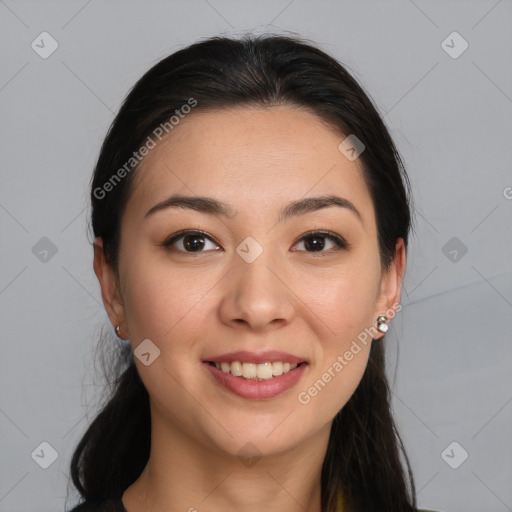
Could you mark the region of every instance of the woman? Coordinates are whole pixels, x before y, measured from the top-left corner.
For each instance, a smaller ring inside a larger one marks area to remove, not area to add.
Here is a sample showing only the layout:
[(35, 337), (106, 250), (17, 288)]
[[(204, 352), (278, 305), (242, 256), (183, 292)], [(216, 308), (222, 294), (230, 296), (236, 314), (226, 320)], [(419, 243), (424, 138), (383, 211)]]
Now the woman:
[[(384, 333), (399, 307), (410, 221), (408, 177), (390, 135), (367, 95), (340, 63), (308, 43), (292, 38), (269, 35), (239, 39), (211, 38), (181, 50), (159, 62), (140, 79), (126, 99), (102, 146), (91, 187), (94, 264), (106, 310), (119, 338), (128, 341), (125, 364), (111, 398), (80, 441), (71, 463), (72, 480), (84, 500), (74, 511), (181, 511), (275, 510), (319, 512), (350, 511), (417, 511), (413, 477), (390, 411), (390, 395), (384, 369)], [(400, 460), (401, 450), (407, 467), (406, 474)]]

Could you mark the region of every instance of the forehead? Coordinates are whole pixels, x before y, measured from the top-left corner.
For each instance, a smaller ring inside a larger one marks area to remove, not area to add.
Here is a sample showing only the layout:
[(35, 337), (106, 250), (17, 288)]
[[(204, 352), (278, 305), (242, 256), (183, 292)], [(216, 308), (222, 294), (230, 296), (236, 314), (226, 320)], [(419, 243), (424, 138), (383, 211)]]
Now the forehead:
[(258, 200), (258, 209), (279, 208), (283, 203), (306, 196), (336, 193), (356, 203), (364, 217), (373, 217), (373, 207), (358, 161), (349, 161), (337, 148), (345, 136), (308, 110), (290, 106), (265, 108), (237, 108), (196, 111), (180, 121), (173, 131), (146, 156), (137, 170), (129, 203), (129, 207), (146, 211), (156, 202), (174, 193), (215, 197), (235, 206), (236, 211), (249, 208), (254, 215), (254, 200)]

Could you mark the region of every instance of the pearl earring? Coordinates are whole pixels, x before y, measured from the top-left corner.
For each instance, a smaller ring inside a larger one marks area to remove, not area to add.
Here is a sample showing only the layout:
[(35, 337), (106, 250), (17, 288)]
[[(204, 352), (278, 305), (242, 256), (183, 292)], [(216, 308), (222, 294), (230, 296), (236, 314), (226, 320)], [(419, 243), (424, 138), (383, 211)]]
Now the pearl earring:
[(385, 316), (379, 316), (377, 319), (377, 328), (379, 331), (384, 333), (388, 331), (388, 318)]

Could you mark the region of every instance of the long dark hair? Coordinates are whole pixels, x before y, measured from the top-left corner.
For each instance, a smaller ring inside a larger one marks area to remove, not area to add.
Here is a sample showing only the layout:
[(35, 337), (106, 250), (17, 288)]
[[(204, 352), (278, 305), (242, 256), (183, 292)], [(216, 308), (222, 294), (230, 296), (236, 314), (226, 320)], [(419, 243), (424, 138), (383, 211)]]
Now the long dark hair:
[[(248, 36), (241, 38), (213, 37), (182, 49), (158, 62), (136, 84), (126, 98), (104, 141), (91, 183), (92, 225), (94, 236), (101, 237), (108, 263), (117, 269), (121, 217), (131, 190), (131, 184), (137, 168), (134, 152), (158, 139), (162, 125), (168, 133), (173, 127), (172, 116), (195, 109), (223, 108), (244, 105), (261, 107), (286, 104), (309, 109), (342, 134), (356, 136), (366, 146), (359, 158), (375, 210), (381, 264), (384, 269), (388, 268), (395, 254), (395, 243), (401, 236), (406, 246), (411, 223), (409, 181), (399, 154), (375, 106), (356, 81), (340, 63), (310, 43), (293, 37), (272, 35)], [(337, 512), (339, 492), (343, 494), (345, 511), (376, 512), (416, 512), (416, 504), (414, 482), (409, 462), (390, 410), (390, 392), (385, 370), (382, 340), (372, 342), (368, 363), (360, 384), (348, 402), (334, 418), (321, 476), (322, 512)], [(111, 396), (78, 444), (71, 461), (71, 475), (73, 483), (85, 501), (93, 504), (119, 498), (142, 472), (150, 455), (150, 421), (149, 396), (130, 357), (124, 368), (115, 378)], [(402, 454), (407, 470), (407, 476), (401, 461)], [(120, 356), (126, 358), (126, 347)]]

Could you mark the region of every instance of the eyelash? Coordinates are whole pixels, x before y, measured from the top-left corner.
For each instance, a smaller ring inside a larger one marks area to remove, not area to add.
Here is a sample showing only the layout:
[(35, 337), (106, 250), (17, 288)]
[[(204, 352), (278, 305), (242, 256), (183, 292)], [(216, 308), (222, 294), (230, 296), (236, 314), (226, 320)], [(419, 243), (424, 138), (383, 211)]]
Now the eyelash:
[[(220, 246), (212, 237), (201, 231), (197, 230), (183, 230), (174, 234), (169, 238), (160, 244), (169, 251), (188, 254), (192, 255), (196, 254), (200, 254), (207, 251), (187, 251), (176, 249), (173, 244), (188, 235), (198, 235), (201, 237), (208, 239), (217, 245)], [(294, 246), (303, 241), (312, 238), (325, 238), (330, 240), (336, 245), (335, 252), (343, 249), (347, 250), (351, 245), (342, 237), (329, 231), (315, 230), (306, 233), (294, 243)], [(317, 256), (321, 256), (331, 251), (298, 251), (301, 252), (305, 252)]]

